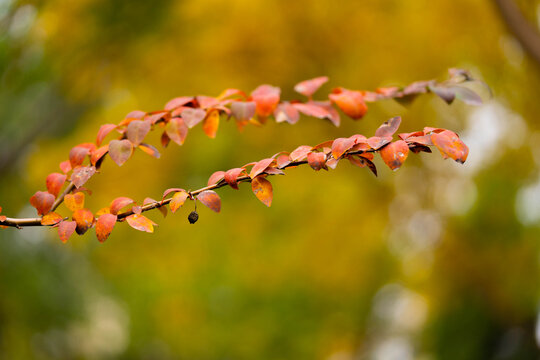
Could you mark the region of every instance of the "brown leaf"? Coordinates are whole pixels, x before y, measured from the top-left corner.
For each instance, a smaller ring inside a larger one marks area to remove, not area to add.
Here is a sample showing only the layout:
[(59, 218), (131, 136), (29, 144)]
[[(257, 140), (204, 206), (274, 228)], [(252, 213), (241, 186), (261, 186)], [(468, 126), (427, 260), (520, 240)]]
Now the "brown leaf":
[(41, 225), (47, 226), (50, 225), (55, 225), (60, 222), (63, 221), (63, 217), (60, 215), (54, 212), (50, 212), (42, 217), (41, 221)]
[(211, 138), (215, 138), (219, 125), (219, 121), (220, 119), (218, 110), (212, 109), (214, 110), (209, 110), (209, 111), (204, 121), (202, 126), (203, 130), (207, 136)]
[(445, 130), (439, 133), (434, 133), (430, 136), (433, 143), (439, 150), (444, 158), (451, 158), (456, 161), (462, 164), (466, 161), (468, 154), (469, 150), (467, 146), (459, 138), (457, 134), (449, 130)]
[(321, 169), (327, 169), (326, 165), (325, 164), (326, 158), (326, 154), (322, 152), (312, 152), (308, 153), (307, 158), (308, 163), (314, 170), (318, 171)]
[(113, 124), (105, 124), (101, 126), (97, 134), (96, 143), (99, 147), (105, 137), (112, 131), (117, 128), (117, 125)]
[(272, 115), (278, 104), (280, 99), (280, 95), (281, 91), (280, 88), (269, 85), (261, 85), (254, 90), (251, 94), (252, 99), (256, 104), (256, 112), (259, 116), (263, 117), (267, 117)]
[(94, 220), (94, 216), (92, 212), (87, 209), (77, 209), (72, 215), (72, 220), (76, 222), (76, 227), (75, 231), (80, 235), (84, 234), (93, 224)]
[(170, 210), (174, 213), (183, 205), (188, 197), (189, 196), (187, 192), (183, 191), (179, 191), (174, 194), (170, 203)]
[(364, 100), (364, 97), (362, 93), (358, 91), (352, 91), (347, 89), (341, 88), (333, 89), (334, 93), (329, 95), (330, 100), (336, 104), (344, 113), (350, 117), (355, 120), (359, 119), (363, 117), (367, 111), (367, 106)]
[(84, 208), (85, 196), (83, 192), (77, 192), (73, 194), (67, 194), (64, 198), (64, 202), (67, 208), (73, 212), (80, 209)]
[(124, 207), (133, 203), (135, 201), (127, 197), (118, 197), (111, 202), (110, 209), (110, 213), (114, 215), (115, 215)]
[(213, 211), (219, 213), (221, 208), (221, 201), (219, 195), (214, 191), (210, 190), (206, 190), (197, 195), (197, 199), (202, 203)]
[(295, 91), (308, 97), (311, 97), (322, 85), (328, 81), (328, 77), (324, 76), (320, 76), (322, 77), (317, 77), (312, 79), (303, 81), (295, 85), (294, 89)]
[(117, 215), (107, 214), (102, 214), (97, 220), (95, 230), (98, 241), (103, 242), (108, 238), (114, 227), (116, 223), (117, 219)]
[(47, 176), (46, 181), (46, 185), (48, 192), (57, 197), (61, 190), (67, 178), (67, 176), (63, 174), (57, 173), (52, 173)]
[(268, 158), (259, 161), (253, 166), (251, 170), (249, 175), (252, 179), (254, 178), (261, 173), (276, 160), (272, 158)]
[(367, 143), (372, 149), (377, 150), (384, 146), (392, 141), (392, 137), (382, 137), (374, 136), (367, 139)]
[(77, 225), (75, 221), (63, 221), (59, 224), (58, 229), (58, 234), (60, 238), (63, 243), (66, 243), (71, 235), (75, 232), (76, 228)]
[(139, 120), (134, 120), (128, 124), (126, 132), (127, 139), (132, 143), (134, 147), (138, 147), (144, 139), (150, 130), (151, 129), (151, 125), (149, 121)]
[(112, 140), (109, 144), (109, 154), (111, 158), (117, 165), (121, 166), (131, 157), (133, 150), (133, 146), (130, 141), (125, 139), (126, 140)]
[(78, 167), (74, 169), (73, 168), (73, 172), (71, 176), (71, 180), (76, 187), (77, 188), (78, 188), (85, 184), (96, 172), (96, 168), (93, 166), (87, 166), (83, 167)]
[(349, 156), (348, 157), (349, 161), (354, 165), (360, 167), (366, 167), (366, 166), (373, 172), (376, 177), (377, 175), (377, 170), (375, 165), (371, 160), (371, 159), (366, 158), (363, 156), (359, 156), (351, 155)]
[(159, 159), (161, 155), (160, 154), (158, 150), (153, 146), (149, 144), (143, 143), (141, 143), (138, 147), (139, 149), (155, 158)]
[(390, 137), (396, 132), (400, 125), (401, 121), (401, 117), (397, 116), (392, 118), (385, 122), (376, 130), (375, 135), (375, 136), (382, 137)]
[(252, 186), (252, 190), (256, 197), (264, 204), (270, 208), (272, 202), (273, 196), (273, 189), (271, 184), (268, 180), (261, 176), (257, 176), (251, 182)]
[(339, 159), (344, 153), (353, 147), (354, 143), (354, 139), (350, 138), (338, 138), (333, 141), (331, 149), (332, 149), (332, 155), (335, 159)]
[(292, 162), (291, 161), (291, 160), (288, 153), (284, 154), (282, 154), (277, 156), (276, 159), (276, 163), (278, 168), (283, 168)]
[(134, 214), (129, 216), (126, 219), (129, 225), (133, 228), (140, 231), (144, 231), (149, 233), (153, 233), (153, 225), (158, 225), (143, 215)]
[(384, 162), (394, 171), (400, 168), (404, 162), (407, 158), (409, 151), (408, 146), (406, 142), (402, 140), (397, 141), (389, 144), (382, 148), (380, 151), (381, 156)]
[(224, 177), (225, 181), (234, 189), (238, 189), (237, 179), (239, 175), (243, 173), (246, 170), (242, 168), (233, 168), (224, 173)]
[(55, 200), (55, 196), (47, 192), (37, 191), (30, 199), (30, 204), (36, 208), (38, 215), (44, 215), (48, 213), (51, 209), (53, 205)]

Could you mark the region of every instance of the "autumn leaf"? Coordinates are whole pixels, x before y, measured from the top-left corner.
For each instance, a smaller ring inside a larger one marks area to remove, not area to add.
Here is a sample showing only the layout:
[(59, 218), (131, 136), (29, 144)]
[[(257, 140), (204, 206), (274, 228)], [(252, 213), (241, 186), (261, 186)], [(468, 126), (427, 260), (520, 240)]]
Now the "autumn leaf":
[(206, 116), (206, 112), (201, 109), (187, 108), (183, 110), (182, 109), (181, 116), (184, 122), (188, 128), (192, 128), (202, 121), (203, 121)]
[(62, 221), (58, 226), (58, 233), (59, 237), (63, 243), (66, 243), (71, 235), (75, 232), (77, 224), (75, 221)]
[(264, 204), (270, 208), (272, 202), (273, 196), (273, 189), (271, 184), (268, 180), (261, 176), (257, 176), (251, 182), (252, 186), (252, 190), (256, 197)]
[(264, 117), (271, 116), (279, 102), (281, 92), (280, 88), (269, 85), (261, 85), (254, 90), (251, 94), (252, 99), (256, 104), (256, 112), (259, 116)]
[(253, 166), (251, 170), (249, 175), (252, 179), (254, 178), (261, 173), (276, 160), (272, 158), (268, 158), (259, 161)]
[(91, 164), (97, 167), (99, 167), (104, 156), (108, 153), (109, 149), (109, 144), (107, 144), (91, 152), (90, 158)]
[(363, 94), (358, 91), (352, 91), (347, 89), (341, 88), (333, 89), (334, 93), (329, 95), (330, 100), (336, 104), (344, 113), (353, 119), (357, 120), (363, 117), (367, 111), (367, 106), (364, 100)]
[(468, 154), (469, 150), (467, 146), (459, 138), (457, 134), (449, 130), (445, 130), (439, 133), (434, 133), (430, 136), (433, 143), (439, 150), (444, 158), (451, 158), (456, 161), (462, 164), (466, 161)]
[(89, 155), (90, 151), (88, 148), (79, 146), (75, 146), (70, 150), (69, 157), (71, 168), (76, 168), (74, 167), (79, 166), (83, 163), (86, 156)]
[(127, 217), (126, 220), (131, 227), (135, 229), (140, 231), (144, 231), (149, 233), (153, 233), (154, 230), (153, 225), (158, 225), (146, 217), (142, 215), (136, 214), (134, 214)]
[(96, 172), (96, 168), (93, 166), (87, 166), (83, 167), (78, 167), (74, 169), (73, 168), (73, 172), (71, 176), (71, 180), (77, 189), (78, 188), (79, 188), (87, 182)]
[(313, 147), (305, 145), (301, 145), (291, 152), (289, 156), (291, 161), (294, 161), (292, 162), (303, 160), (307, 155), (313, 148)]
[(409, 151), (408, 146), (406, 142), (402, 140), (398, 140), (387, 145), (380, 150), (380, 154), (383, 160), (390, 169), (395, 170), (399, 169), (407, 158)]
[(61, 190), (67, 178), (68, 177), (64, 174), (56, 173), (52, 173), (47, 176), (46, 181), (46, 185), (48, 192), (57, 197)]
[(57, 213), (53, 212), (50, 212), (42, 217), (41, 221), (41, 225), (47, 226), (52, 225), (54, 225), (62, 221), (63, 221), (63, 217)]
[(291, 124), (295, 124), (298, 122), (300, 115), (298, 110), (288, 102), (283, 102), (277, 106), (274, 112), (274, 116), (277, 123), (283, 122), (287, 122)]
[(68, 160), (61, 162), (59, 165), (59, 167), (64, 174), (67, 174), (72, 168), (71, 169), (71, 164), (69, 160)]
[(128, 140), (132, 143), (134, 147), (138, 147), (144, 139), (150, 130), (151, 128), (151, 123), (148, 121), (138, 120), (134, 120), (128, 124), (126, 131), (126, 135)]
[(90, 210), (86, 209), (79, 209), (72, 213), (72, 220), (76, 222), (76, 227), (75, 231), (80, 235), (84, 234), (93, 224), (94, 220), (94, 215)]
[(328, 81), (328, 77), (324, 76), (320, 76), (322, 77), (317, 77), (312, 79), (303, 81), (295, 85), (294, 90), (299, 93), (311, 98), (311, 97), (322, 85)]
[(224, 177), (225, 181), (234, 189), (238, 189), (237, 179), (240, 174), (246, 170), (242, 168), (233, 168), (224, 173)]
[(400, 125), (401, 121), (401, 117), (397, 116), (392, 118), (385, 122), (376, 130), (375, 135), (375, 136), (382, 137), (390, 137), (396, 132)]
[(318, 171), (321, 169), (327, 169), (326, 165), (325, 164), (326, 158), (326, 154), (322, 152), (312, 152), (308, 153), (307, 158), (308, 163), (314, 170)]
[(293, 103), (292, 105), (299, 111), (304, 114), (308, 116), (315, 117), (322, 119), (328, 119), (336, 126), (340, 126), (340, 118), (339, 114), (331, 105), (329, 101), (309, 101), (306, 103)]
[(184, 189), (180, 188), (168, 188), (170, 189), (166, 189), (163, 194), (162, 197), (161, 203), (163, 203), (163, 201), (170, 193), (177, 192), (187, 192)]
[(197, 199), (203, 204), (209, 208), (213, 211), (219, 213), (221, 208), (221, 200), (219, 196), (215, 191), (210, 190), (206, 190), (197, 195)]
[(47, 192), (37, 191), (30, 199), (30, 204), (36, 208), (38, 215), (44, 215), (48, 213), (51, 209), (53, 205), (55, 200), (55, 196)]
[(392, 141), (392, 137), (382, 137), (374, 136), (367, 139), (367, 143), (372, 149), (377, 150), (381, 148)]
[(169, 205), (170, 206), (170, 210), (174, 213), (183, 205), (188, 197), (189, 196), (187, 192), (183, 191), (179, 191), (174, 194)]
[(103, 243), (109, 236), (113, 229), (115, 225), (117, 220), (117, 216), (112, 214), (103, 214), (97, 219), (95, 228), (96, 234), (98, 241)]
[(157, 149), (153, 146), (149, 144), (143, 143), (141, 143), (138, 147), (139, 149), (155, 158), (159, 159), (161, 155)]
[(207, 184), (208, 186), (216, 184), (224, 178), (225, 171), (215, 171), (209, 178)]
[(332, 152), (332, 156), (336, 159), (338, 159), (347, 151), (354, 146), (354, 139), (350, 138), (338, 138), (333, 141), (331, 148)]
[(183, 145), (188, 133), (188, 128), (183, 119), (181, 118), (174, 118), (169, 121), (166, 127), (165, 131), (168, 137), (173, 141), (179, 145)]
[(245, 102), (239, 101), (234, 101), (231, 105), (232, 116), (239, 121), (247, 121), (251, 119), (255, 115), (256, 109), (256, 103), (252, 101)]
[(215, 138), (219, 125), (219, 111), (214, 109), (209, 111), (204, 121), (202, 126), (203, 130), (207, 136), (211, 138)]
[(117, 165), (122, 166), (131, 156), (133, 151), (133, 147), (132, 143), (128, 140), (124, 139), (125, 140), (112, 140), (109, 144), (109, 154), (111, 158)]
[(164, 109), (168, 111), (175, 109), (175, 108), (183, 106), (193, 101), (193, 97), (182, 96), (184, 97), (179, 97), (171, 99), (165, 106)]
[(67, 194), (64, 198), (64, 202), (67, 208), (73, 212), (80, 209), (84, 208), (85, 197), (84, 193), (79, 191), (73, 194)]
[(111, 202), (110, 209), (110, 213), (114, 215), (115, 215), (124, 207), (133, 203), (135, 201), (127, 197), (118, 197)]
[(117, 125), (113, 124), (105, 124), (101, 126), (97, 134), (96, 143), (99, 147), (105, 137), (112, 131), (117, 128)]

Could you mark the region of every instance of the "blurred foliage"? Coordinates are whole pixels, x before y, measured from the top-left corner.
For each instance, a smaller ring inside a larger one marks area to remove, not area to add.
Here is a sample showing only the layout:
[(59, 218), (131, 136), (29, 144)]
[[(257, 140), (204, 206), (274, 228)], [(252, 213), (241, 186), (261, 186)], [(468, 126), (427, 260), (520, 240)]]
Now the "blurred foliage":
[[(393, 115), (403, 115), (402, 132), (438, 125), (458, 131), (471, 148), (470, 158), (464, 166), (432, 156), (412, 156), (396, 174), (382, 168), (379, 177), (343, 163), (331, 174), (299, 168), (273, 181), (275, 198), (271, 209), (262, 206), (245, 185), (220, 191), (224, 206), (219, 216), (204, 208), (196, 225), (187, 224), (188, 207), (163, 220), (153, 236), (120, 225), (105, 244), (98, 244), (92, 234), (63, 245), (45, 229), (5, 230), (0, 232), (0, 358), (19, 359), (185, 358), (204, 359), (537, 359), (539, 338), (540, 131), (536, 118), (540, 104), (532, 99), (540, 88), (539, 69), (507, 32), (492, 3), (482, 0), (264, 1), (129, 1), (125, 0), (35, 1), (1, 0), (0, 5), (0, 203), (8, 215), (32, 216), (26, 201), (75, 144), (93, 140), (100, 124), (118, 121), (132, 109), (157, 110), (173, 96), (201, 94), (216, 95), (227, 86), (249, 91), (263, 82), (282, 87), (284, 98), (295, 97), (291, 87), (298, 81), (320, 75), (331, 77), (324, 90), (337, 86), (363, 90), (444, 76), (447, 67), (465, 67), (492, 86), (495, 96), (483, 108), (471, 109), (459, 103), (449, 107), (434, 96), (420, 97), (408, 109), (392, 102), (374, 104), (362, 122), (344, 121), (340, 129), (318, 119), (302, 119), (297, 125), (269, 124), (263, 128), (249, 127), (239, 134), (234, 124), (222, 123), (215, 141), (194, 130), (183, 147), (169, 147), (159, 161), (140, 153), (122, 168), (105, 161), (101, 175), (91, 179), (92, 196), (86, 200), (96, 210), (117, 196), (158, 198), (164, 189), (176, 186), (199, 188), (213, 171), (231, 168), (285, 150), (359, 132), (370, 136), (379, 124)], [(532, 22), (538, 3), (522, 1)]]

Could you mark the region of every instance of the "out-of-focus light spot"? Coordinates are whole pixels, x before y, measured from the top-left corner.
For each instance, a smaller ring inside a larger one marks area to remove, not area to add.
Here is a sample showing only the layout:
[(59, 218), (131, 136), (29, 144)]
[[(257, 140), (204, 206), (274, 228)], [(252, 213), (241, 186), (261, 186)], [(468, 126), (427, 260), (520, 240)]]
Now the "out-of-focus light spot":
[(455, 177), (453, 178), (448, 178), (444, 185), (444, 191), (442, 192), (443, 202), (439, 205), (439, 209), (448, 211), (454, 215), (465, 215), (475, 203), (477, 196), (477, 191), (476, 184), (471, 179), (463, 177)]
[(373, 359), (378, 360), (408, 360), (414, 358), (414, 354), (413, 349), (411, 342), (407, 339), (403, 337), (393, 337), (383, 341), (376, 346), (373, 355)]
[(500, 37), (499, 41), (499, 45), (501, 48), (506, 58), (510, 65), (514, 67), (519, 68), (522, 64), (524, 57), (524, 53), (523, 49), (519, 43), (516, 39), (510, 36), (505, 35)]
[(10, 28), (9, 29), (9, 33), (12, 38), (20, 38), (26, 35), (30, 29), (36, 17), (37, 12), (34, 6), (30, 5), (24, 5), (17, 9), (11, 20)]
[(537, 314), (537, 317), (535, 329), (535, 339), (538, 346), (540, 349), (540, 309)]
[(4, 19), (8, 14), (11, 8), (13, 1), (11, 0), (0, 0), (0, 20)]
[(439, 239), (441, 231), (441, 220), (439, 215), (435, 211), (421, 210), (415, 212), (411, 217), (408, 223), (407, 230), (411, 241), (420, 249), (432, 248), (433, 246)]
[(517, 192), (515, 205), (516, 213), (517, 217), (522, 224), (527, 225), (534, 225), (535, 223), (539, 225), (540, 217), (540, 176), (536, 182), (528, 186), (523, 187)]

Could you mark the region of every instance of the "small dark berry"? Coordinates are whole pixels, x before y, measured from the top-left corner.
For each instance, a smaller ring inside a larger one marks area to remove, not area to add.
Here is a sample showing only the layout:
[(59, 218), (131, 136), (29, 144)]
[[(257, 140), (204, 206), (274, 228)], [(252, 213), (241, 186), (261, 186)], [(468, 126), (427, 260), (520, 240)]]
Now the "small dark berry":
[(194, 224), (198, 220), (199, 216), (197, 212), (196, 211), (192, 211), (189, 215), (188, 218), (188, 222), (189, 220), (190, 224)]

